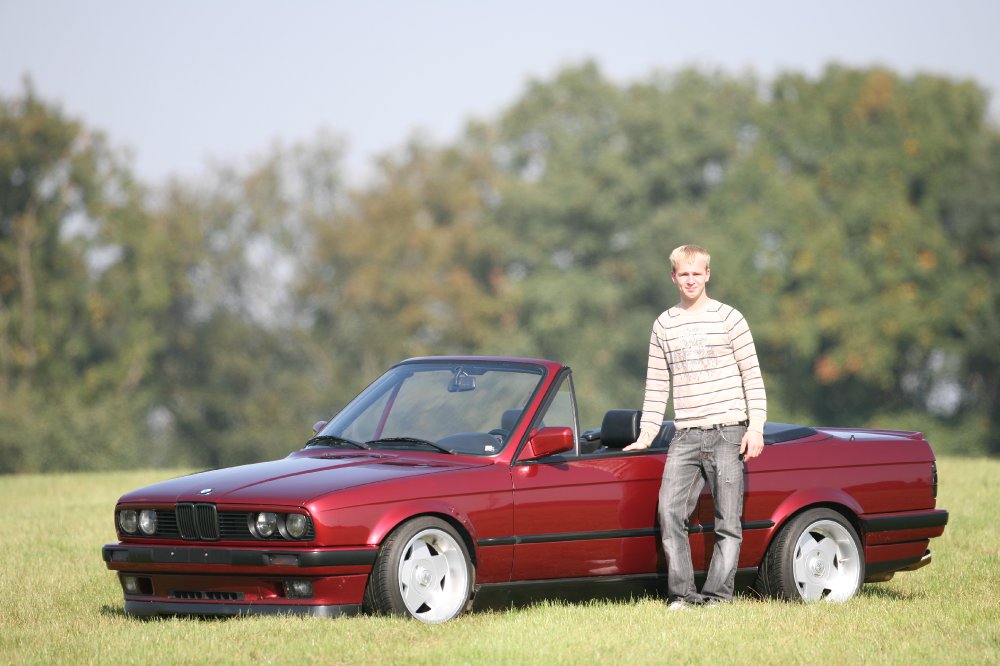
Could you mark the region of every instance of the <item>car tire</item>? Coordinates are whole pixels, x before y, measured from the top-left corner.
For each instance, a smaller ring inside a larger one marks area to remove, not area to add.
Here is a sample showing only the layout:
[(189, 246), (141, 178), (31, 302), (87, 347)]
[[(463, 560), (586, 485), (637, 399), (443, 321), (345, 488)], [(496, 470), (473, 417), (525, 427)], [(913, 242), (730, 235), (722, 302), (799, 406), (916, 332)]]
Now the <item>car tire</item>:
[(796, 516), (782, 528), (768, 550), (759, 570), (756, 588), (764, 594), (775, 598), (808, 602), (823, 601), (839, 602), (848, 600), (857, 594), (863, 584), (865, 566), (862, 546), (856, 530), (841, 514), (829, 509), (811, 509)]
[(474, 569), (465, 541), (453, 527), (442, 520), (430, 517), (422, 517), (403, 523), (386, 538), (381, 547), (369, 579), (365, 594), (365, 607), (372, 612), (401, 616), (409, 616), (428, 623), (446, 622), (464, 612), (469, 608), (474, 578)]

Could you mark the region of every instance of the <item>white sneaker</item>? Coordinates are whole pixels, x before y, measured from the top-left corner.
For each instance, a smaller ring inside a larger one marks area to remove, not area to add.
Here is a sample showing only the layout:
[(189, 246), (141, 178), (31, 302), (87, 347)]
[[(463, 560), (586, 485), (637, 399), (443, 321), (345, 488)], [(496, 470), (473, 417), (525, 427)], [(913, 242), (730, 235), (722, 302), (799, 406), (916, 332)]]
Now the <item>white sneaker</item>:
[(685, 601), (681, 599), (677, 599), (672, 602), (668, 605), (668, 610), (675, 611), (685, 610), (689, 608), (689, 604)]

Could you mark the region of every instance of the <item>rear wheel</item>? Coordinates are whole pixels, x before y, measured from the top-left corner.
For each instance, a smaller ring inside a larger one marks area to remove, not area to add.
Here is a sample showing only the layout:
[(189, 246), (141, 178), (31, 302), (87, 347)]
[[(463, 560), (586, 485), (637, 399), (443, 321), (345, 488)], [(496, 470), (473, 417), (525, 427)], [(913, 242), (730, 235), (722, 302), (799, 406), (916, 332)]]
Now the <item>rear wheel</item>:
[(384, 542), (373, 568), (365, 594), (366, 606), (373, 611), (396, 615), (410, 616), (428, 623), (444, 622), (464, 612), (468, 608), (474, 577), (474, 570), (464, 540), (450, 524), (436, 518), (424, 517), (406, 522), (389, 535)]
[(779, 533), (771, 545), (760, 568), (757, 587), (760, 591), (773, 597), (810, 602), (817, 601), (847, 601), (859, 591), (864, 579), (864, 560), (860, 540), (853, 526), (840, 513), (827, 509), (812, 509), (793, 518)]

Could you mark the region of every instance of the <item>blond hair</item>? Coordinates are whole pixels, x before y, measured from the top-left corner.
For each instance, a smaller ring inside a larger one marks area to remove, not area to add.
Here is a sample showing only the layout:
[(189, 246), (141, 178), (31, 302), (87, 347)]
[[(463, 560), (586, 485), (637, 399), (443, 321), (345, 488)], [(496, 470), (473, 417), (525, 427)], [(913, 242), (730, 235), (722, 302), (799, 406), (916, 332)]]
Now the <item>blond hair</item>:
[(678, 262), (682, 260), (693, 261), (699, 257), (705, 258), (706, 268), (710, 267), (710, 261), (711, 257), (709, 253), (705, 248), (691, 244), (686, 244), (678, 247), (672, 251), (669, 257), (672, 270), (676, 270)]

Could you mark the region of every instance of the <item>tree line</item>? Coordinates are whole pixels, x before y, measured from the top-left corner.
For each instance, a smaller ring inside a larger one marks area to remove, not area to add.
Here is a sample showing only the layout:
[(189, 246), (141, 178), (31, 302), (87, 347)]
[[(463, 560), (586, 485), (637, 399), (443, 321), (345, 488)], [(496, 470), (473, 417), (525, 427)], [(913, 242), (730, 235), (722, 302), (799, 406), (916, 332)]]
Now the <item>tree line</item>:
[(326, 133), (294, 146), (277, 146), (255, 163), (222, 165), (198, 182), (141, 183), (108, 137), (39, 96), (28, 81), (20, 96), (0, 99), (0, 472), (237, 464), (282, 455), (303, 443), (314, 420), (329, 415), (397, 359), (426, 354), (528, 355), (559, 359), (574, 367), (583, 427), (596, 427), (605, 409), (641, 405), (648, 335), (654, 317), (677, 300), (666, 255), (683, 242), (704, 245), (713, 253), (711, 294), (741, 309), (753, 329), (767, 385), (771, 420), (813, 424), (894, 427), (926, 431), (938, 451), (997, 455), (1000, 393), (1000, 132), (988, 121), (988, 94), (973, 82), (832, 65), (813, 80), (792, 71), (768, 81), (694, 69), (654, 73), (640, 82), (614, 84), (592, 62), (528, 83), (519, 99), (492, 118), (470, 121), (456, 140), (439, 146), (418, 138), (378, 158), (374, 176), (362, 185), (348, 185), (343, 170), (345, 143)]

